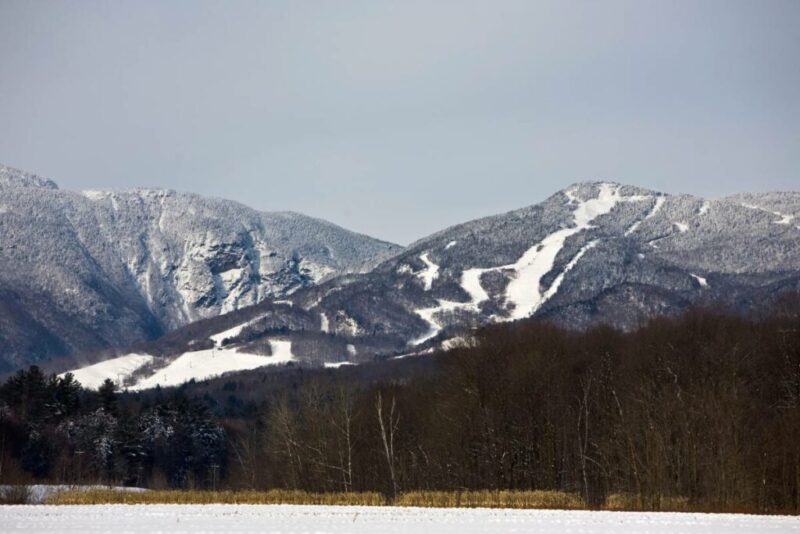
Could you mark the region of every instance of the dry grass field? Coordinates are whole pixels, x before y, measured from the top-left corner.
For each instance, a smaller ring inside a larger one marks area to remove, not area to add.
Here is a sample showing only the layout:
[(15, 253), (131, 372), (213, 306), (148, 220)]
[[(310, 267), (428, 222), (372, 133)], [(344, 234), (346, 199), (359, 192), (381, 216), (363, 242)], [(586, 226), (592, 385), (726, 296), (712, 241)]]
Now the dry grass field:
[(585, 509), (586, 505), (580, 497), (571, 493), (552, 491), (471, 491), (455, 492), (433, 491), (418, 491), (403, 493), (392, 501), (379, 493), (369, 492), (335, 493), (314, 493), (302, 491), (275, 490), (265, 491), (210, 491), (158, 490), (139, 492), (123, 492), (112, 489), (98, 489), (84, 490), (76, 489), (56, 493), (48, 499), (48, 504), (69, 505), (110, 504), (289, 504), (357, 506), (393, 506), (450, 508), (454, 507), (473, 508), (556, 509)]
[(110, 489), (100, 490), (70, 490), (57, 493), (48, 499), (48, 504), (69, 505), (112, 504), (284, 504), (362, 506), (382, 506), (387, 504), (385, 497), (379, 493), (368, 492), (352, 493), (335, 492), (327, 493), (312, 493), (303, 491), (283, 490), (255, 491), (210, 491), (188, 490), (157, 490), (138, 492), (124, 492)]

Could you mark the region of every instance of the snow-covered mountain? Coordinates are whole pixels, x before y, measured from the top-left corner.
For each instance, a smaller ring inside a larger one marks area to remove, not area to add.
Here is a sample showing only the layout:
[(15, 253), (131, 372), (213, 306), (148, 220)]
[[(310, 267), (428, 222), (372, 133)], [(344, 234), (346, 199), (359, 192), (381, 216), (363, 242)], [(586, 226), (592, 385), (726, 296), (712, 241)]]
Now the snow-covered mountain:
[(289, 212), (262, 213), (232, 201), (208, 198), (168, 190), (90, 191), (79, 193), (60, 190), (53, 181), (0, 165), (0, 371), (70, 353), (127, 345), (156, 337), (199, 319), (215, 316), (269, 299), (282, 298), (301, 288), (312, 286), (340, 274), (365, 271), (400, 251), (400, 247), (357, 234), (324, 221)]
[(266, 303), (180, 330), (144, 350), (155, 357), (136, 372), (124, 373), (133, 388), (176, 384), (190, 378), (203, 378), (225, 372), (227, 363), (206, 364), (210, 357), (230, 363), (230, 370), (287, 362), (334, 366), (421, 352), (434, 347), (452, 345), (474, 325), (540, 316), (570, 327), (584, 328), (601, 322), (628, 329), (655, 315), (677, 313), (695, 303), (717, 303), (743, 312), (760, 309), (786, 290), (800, 290), (800, 193), (745, 194), (710, 201), (686, 195), (672, 196), (625, 185), (600, 182), (577, 184), (553, 195), (541, 204), (455, 226), (418, 241), (366, 273), (344, 275), (294, 293), (281, 303)]

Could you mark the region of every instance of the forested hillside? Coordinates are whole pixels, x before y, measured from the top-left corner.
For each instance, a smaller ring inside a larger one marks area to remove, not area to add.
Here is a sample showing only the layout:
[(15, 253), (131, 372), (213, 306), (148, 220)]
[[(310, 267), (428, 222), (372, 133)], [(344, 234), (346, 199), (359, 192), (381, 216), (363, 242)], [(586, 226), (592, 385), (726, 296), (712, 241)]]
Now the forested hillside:
[(328, 222), (291, 212), (261, 212), (231, 201), (160, 189), (73, 192), (59, 189), (53, 181), (0, 164), (0, 369), (3, 373), (54, 358), (119, 348), (154, 339), (181, 326), (285, 295), (341, 274), (364, 271), (400, 250), (398, 246), (351, 232)]
[(676, 318), (658, 318), (632, 333), (601, 327), (578, 333), (535, 320), (480, 329), (468, 345), (443, 353), (335, 370), (290, 369), (282, 372), (253, 371), (236, 377), (131, 395), (115, 393), (110, 383), (98, 393), (84, 391), (69, 379), (48, 378), (35, 368), (20, 372), (0, 388), (0, 440), (2, 447), (0, 481), (100, 482), (155, 487), (234, 488), (293, 488), (315, 491), (375, 490), (391, 495), (408, 490), (551, 489), (577, 493), (592, 505), (600, 505), (612, 494), (630, 494), (643, 506), (657, 509), (675, 498), (707, 510), (800, 511), (800, 317), (795, 294), (766, 316), (748, 319), (696, 309)]

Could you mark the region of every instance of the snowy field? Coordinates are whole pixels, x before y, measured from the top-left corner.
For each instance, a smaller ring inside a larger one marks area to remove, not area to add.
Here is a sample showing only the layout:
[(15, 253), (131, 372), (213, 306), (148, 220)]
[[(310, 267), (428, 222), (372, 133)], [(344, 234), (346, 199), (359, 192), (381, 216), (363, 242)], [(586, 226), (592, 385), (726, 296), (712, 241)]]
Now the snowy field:
[(407, 534), (420, 533), (451, 534), (490, 533), (591, 533), (614, 534), (643, 533), (677, 534), (718, 533), (800, 533), (800, 517), (714, 514), (641, 513), (607, 512), (478, 509), (436, 509), (414, 508), (269, 505), (132, 505), (40, 506), (0, 506), (0, 532), (131, 533), (183, 532), (188, 533), (224, 532), (305, 533), (374, 533)]

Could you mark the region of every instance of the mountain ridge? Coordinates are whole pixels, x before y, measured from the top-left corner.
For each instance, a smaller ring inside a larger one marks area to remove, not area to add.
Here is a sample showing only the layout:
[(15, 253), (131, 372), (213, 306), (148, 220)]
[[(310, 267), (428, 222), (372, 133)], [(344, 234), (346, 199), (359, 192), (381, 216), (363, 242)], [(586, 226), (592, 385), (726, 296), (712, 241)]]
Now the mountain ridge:
[(653, 316), (677, 313), (699, 302), (715, 302), (739, 312), (757, 310), (785, 291), (800, 290), (800, 192), (743, 194), (711, 200), (685, 195), (672, 195), (612, 182), (579, 182), (559, 191), (538, 204), (456, 225), (417, 241), (365, 273), (343, 275), (291, 294), (285, 302), (260, 305), (243, 321), (212, 320), (166, 347), (156, 344), (149, 349), (159, 358), (152, 383), (169, 374), (174, 380), (161, 385), (176, 385), (176, 380), (203, 377), (182, 375), (173, 366), (210, 353), (239, 362), (243, 355), (263, 356), (262, 365), (287, 362), (269, 361), (275, 343), (288, 344), (295, 365), (339, 365), (422, 352), (454, 343), (476, 326), (535, 316), (578, 330), (602, 323), (628, 330)]
[(0, 292), (4, 296), (0, 311), (0, 341), (5, 348), (0, 366), (11, 368), (71, 353), (128, 345), (152, 338), (195, 320), (216, 315), (271, 298), (279, 298), (342, 273), (362, 271), (400, 250), (399, 246), (346, 230), (327, 221), (289, 212), (259, 212), (237, 202), (148, 187), (125, 191), (90, 191), (83, 193), (61, 190), (52, 180), (0, 165)]

